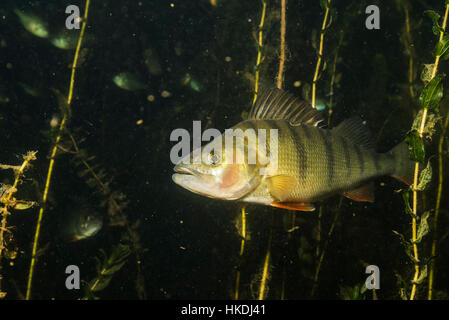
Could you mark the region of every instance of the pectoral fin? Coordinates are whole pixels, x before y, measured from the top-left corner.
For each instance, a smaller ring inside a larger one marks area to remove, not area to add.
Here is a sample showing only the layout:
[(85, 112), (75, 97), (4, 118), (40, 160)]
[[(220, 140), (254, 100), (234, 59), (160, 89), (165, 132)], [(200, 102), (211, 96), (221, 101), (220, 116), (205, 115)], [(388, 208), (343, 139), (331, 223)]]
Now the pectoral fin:
[(285, 175), (278, 175), (267, 178), (267, 182), (268, 190), (273, 197), (281, 202), (287, 198), (291, 191), (294, 187), (296, 183), (295, 179), (289, 176)]
[(364, 202), (374, 202), (374, 185), (371, 181), (371, 183), (366, 184), (359, 187), (359, 188), (344, 192), (343, 195), (346, 197), (355, 201)]
[(273, 202), (271, 205), (275, 207), (291, 210), (300, 211), (313, 211), (315, 210), (315, 206), (311, 203), (293, 202)]

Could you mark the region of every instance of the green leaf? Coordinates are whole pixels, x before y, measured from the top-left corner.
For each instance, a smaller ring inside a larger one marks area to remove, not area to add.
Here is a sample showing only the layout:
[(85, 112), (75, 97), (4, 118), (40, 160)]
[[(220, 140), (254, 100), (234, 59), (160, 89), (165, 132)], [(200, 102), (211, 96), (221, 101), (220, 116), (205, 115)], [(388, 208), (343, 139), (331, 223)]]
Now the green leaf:
[(413, 263), (415, 262), (415, 259), (412, 253), (412, 244), (408, 241), (405, 238), (402, 234), (394, 230), (391, 231), (398, 236), (401, 243), (404, 247), (405, 252), (407, 256), (408, 256)]
[(432, 168), (429, 160), (427, 164), (427, 165), (421, 172), (419, 177), (418, 184), (416, 187), (416, 190), (421, 191), (425, 190), (426, 187), (431, 180), (432, 178)]
[(31, 201), (17, 200), (13, 208), (17, 210), (25, 210), (30, 208), (36, 205), (36, 202)]
[(445, 75), (436, 75), (424, 88), (419, 98), (419, 103), (423, 108), (427, 108), (432, 110), (436, 108), (440, 101), (443, 96), (443, 87), (442, 80)]
[(437, 24), (440, 17), (440, 15), (434, 11), (432, 10), (427, 10), (423, 12), (425, 13), (424, 14), (428, 16), (432, 21), (435, 24)]
[(407, 213), (413, 217), (414, 217), (414, 215), (410, 206), (409, 197), (409, 191), (407, 190), (402, 190), (401, 193), (404, 203), (406, 211), (406, 213)]
[(365, 298), (363, 293), (362, 290), (362, 286), (358, 285), (353, 286), (355, 287), (345, 286), (340, 286), (340, 291), (338, 295), (341, 299), (346, 300), (362, 300)]
[[(427, 112), (427, 116), (422, 136), (424, 140), (425, 139), (429, 139), (435, 134), (436, 128), (436, 127), (441, 118), (434, 113), (432, 112)], [(423, 109), (420, 109), (412, 124), (412, 129), (419, 131), (421, 125), (423, 113)]]
[(415, 281), (412, 280), (412, 283), (419, 284), (420, 284), (427, 278), (428, 274), (427, 269), (427, 265), (423, 265), (425, 266), (422, 268), (417, 280)]
[(442, 30), (443, 32), (443, 29), (439, 26), (438, 21), (440, 17), (441, 16), (434, 11), (432, 10), (427, 10), (423, 12), (432, 20), (433, 24), (432, 30), (435, 35), (439, 35)]
[(417, 233), (417, 238), (415, 242), (415, 243), (419, 243), (422, 241), (423, 237), (427, 235), (429, 231), (428, 219), (431, 212), (427, 211), (421, 216), (420, 223)]
[(421, 73), (420, 78), (424, 83), (426, 85), (432, 78), (432, 73), (434, 66), (434, 64), (424, 64), (424, 67)]
[(439, 56), (443, 56), (445, 54), (449, 47), (449, 36), (446, 35), (438, 42), (435, 48), (434, 53), (435, 57)]
[(425, 157), (425, 153), (423, 141), (419, 135), (418, 131), (414, 130), (411, 130), (407, 135), (405, 139), (405, 140), (409, 146), (409, 152), (410, 150), (409, 157), (410, 159), (417, 162), (421, 162), (423, 161)]
[(325, 10), (329, 7), (329, 3), (328, 0), (320, 0), (320, 5), (323, 10)]
[(106, 288), (109, 284), (112, 278), (113, 277), (110, 276), (106, 277), (99, 277), (92, 280), (89, 284), (89, 288), (91, 292), (95, 292), (100, 291)]

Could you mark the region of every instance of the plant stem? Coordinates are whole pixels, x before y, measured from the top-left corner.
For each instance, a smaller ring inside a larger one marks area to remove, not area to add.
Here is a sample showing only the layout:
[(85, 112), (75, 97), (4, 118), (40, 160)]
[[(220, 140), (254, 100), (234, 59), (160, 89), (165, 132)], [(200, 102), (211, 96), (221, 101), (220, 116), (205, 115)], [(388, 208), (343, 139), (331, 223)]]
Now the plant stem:
[[(449, 122), (449, 112), (448, 110), (443, 126), (439, 141), (438, 150), (438, 165), (439, 169), (438, 171), (439, 175), (437, 196), (436, 201), (435, 209), (435, 213), (433, 221), (433, 236), (431, 252), (431, 257), (435, 257), (437, 248), (438, 236), (437, 231), (440, 208), (443, 186), (443, 146), (446, 132)], [(433, 292), (434, 279), (435, 269), (435, 261), (433, 258), (431, 261), (430, 268), (428, 286), (428, 300), (432, 300)]]
[(285, 59), (285, 44), (286, 22), (286, 0), (281, 0), (281, 19), (280, 40), (280, 52), (279, 67), (277, 81), (277, 87), (278, 89), (282, 89), (283, 78)]
[(315, 73), (313, 78), (312, 89), (312, 107), (315, 108), (316, 102), (316, 84), (318, 77), (321, 63), (322, 59), (323, 50), (324, 42), (324, 35), (327, 24), (327, 22), (329, 15), (329, 6), (331, 2), (331, 0), (327, 0), (327, 5), (321, 29), (320, 42), (318, 56), (317, 64), (315, 69)]
[[(28, 278), (26, 297), (26, 300), (29, 300), (31, 296), (32, 281), (36, 259), (36, 255), (40, 231), (43, 215), (44, 212), (53, 171), (56, 154), (61, 137), (64, 130), (67, 119), (67, 114), (65, 112), (60, 124), (57, 138), (53, 147), (50, 159), (44, 191), (40, 210), (39, 211), (38, 219), (35, 232), (31, 260)], [(73, 63), (72, 64), (69, 92), (67, 100), (67, 105), (70, 106), (72, 101), (74, 87), (75, 77), (79, 54), (86, 27), (90, 0), (86, 0), (85, 10), (80, 34), (78, 40)]]
[[(410, 300), (414, 300), (416, 293), (417, 286), (416, 281), (418, 280), (420, 269), (419, 264), (418, 247), (416, 242), (417, 236), (416, 231), (417, 233), (417, 191), (419, 168), (419, 162), (416, 162), (415, 165), (413, 185), (413, 206), (412, 210), (413, 214), (412, 223), (412, 237), (415, 271), (412, 283), (412, 287), (410, 296)], [(422, 138), (425, 126), (428, 111), (428, 107), (424, 107), (422, 116), (421, 123), (418, 134)], [(439, 40), (440, 42), (443, 38), (446, 27), (447, 20), (449, 11), (449, 4), (446, 4), (445, 14), (443, 21), (442, 29), (440, 32)], [(440, 57), (436, 56), (431, 77), (432, 80), (437, 72)]]
[(240, 252), (239, 257), (240, 255), (240, 261), (236, 276), (236, 281), (235, 288), (234, 299), (237, 300), (239, 299), (239, 295), (240, 275), (240, 265), (244, 252), (246, 237), (246, 210), (245, 212), (246, 207), (244, 205), (241, 209), (241, 238), (242, 236), (241, 243)]
[(261, 18), (258, 28), (258, 41), (257, 45), (258, 45), (257, 51), (258, 51), (255, 69), (255, 76), (254, 93), (253, 104), (254, 104), (256, 100), (258, 95), (259, 85), (259, 71), (262, 58), (263, 36), (263, 30), (265, 19), (267, 4), (267, 0), (262, 0), (262, 5), (263, 3)]

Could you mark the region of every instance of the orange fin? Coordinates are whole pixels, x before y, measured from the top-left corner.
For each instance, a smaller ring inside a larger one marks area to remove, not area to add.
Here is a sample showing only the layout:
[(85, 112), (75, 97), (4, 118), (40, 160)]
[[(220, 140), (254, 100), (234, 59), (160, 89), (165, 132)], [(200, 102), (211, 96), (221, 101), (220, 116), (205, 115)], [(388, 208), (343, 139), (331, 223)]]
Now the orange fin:
[(364, 202), (374, 202), (374, 185), (372, 182), (361, 186), (356, 189), (351, 190), (343, 193), (344, 196), (355, 201)]
[(276, 175), (278, 176), (273, 176), (268, 178), (267, 181), (268, 190), (272, 196), (281, 202), (287, 198), (291, 191), (294, 187), (296, 183), (295, 179), (289, 176), (285, 175)]
[(270, 204), (272, 206), (285, 209), (299, 211), (313, 211), (315, 210), (315, 206), (311, 203), (293, 202), (274, 202)]

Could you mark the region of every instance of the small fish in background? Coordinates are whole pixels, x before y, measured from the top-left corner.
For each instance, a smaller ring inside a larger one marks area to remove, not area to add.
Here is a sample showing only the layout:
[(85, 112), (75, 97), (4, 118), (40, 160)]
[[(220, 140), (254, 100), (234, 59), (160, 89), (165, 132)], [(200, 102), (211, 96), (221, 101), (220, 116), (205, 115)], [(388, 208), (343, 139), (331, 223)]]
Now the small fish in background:
[[(336, 194), (341, 194), (355, 201), (374, 201), (374, 179), (380, 176), (389, 175), (407, 184), (412, 183), (414, 163), (408, 158), (409, 152), (406, 142), (402, 142), (390, 151), (382, 154), (376, 153), (374, 141), (359, 117), (347, 119), (331, 130), (322, 128), (324, 120), (320, 112), (290, 94), (278, 89), (272, 89), (260, 94), (248, 115), (248, 119), (237, 124), (231, 129), (255, 129), (278, 130), (278, 155), (277, 164), (268, 162), (265, 150), (260, 151), (257, 143), (252, 147), (246, 138), (242, 144), (217, 144), (214, 138), (203, 150), (213, 150), (207, 155), (192, 153), (180, 161), (174, 168), (173, 181), (187, 190), (207, 197), (228, 200), (237, 200), (299, 211), (315, 211), (314, 203)], [(235, 158), (243, 155), (244, 163), (226, 163), (226, 154), (232, 154)], [(258, 161), (254, 164), (248, 164), (247, 150), (254, 150)], [(270, 150), (270, 140), (267, 133), (266, 151)], [(226, 140), (222, 134), (221, 141)]]
[(145, 50), (143, 54), (144, 60), (144, 62), (150, 74), (154, 76), (158, 76), (162, 74), (162, 68), (160, 62), (160, 60), (155, 50), (151, 48)]
[(187, 73), (182, 77), (181, 82), (181, 83), (183, 86), (187, 86), (193, 90), (197, 92), (198, 92), (202, 91), (203, 87), (201, 84), (188, 73)]
[(18, 17), (21, 23), (27, 31), (28, 31), (34, 35), (41, 38), (49, 38), (48, 24), (43, 21), (43, 20), (36, 15), (31, 13), (24, 12), (18, 9), (14, 9), (14, 12)]
[(64, 28), (54, 35), (50, 37), (50, 42), (56, 47), (60, 49), (67, 50), (72, 50), (76, 48), (78, 40), (79, 35), (79, 31), (75, 29), (73, 30), (69, 30), (65, 28)]
[[(69, 30), (63, 27), (60, 31), (49, 37), (49, 41), (57, 48), (64, 50), (75, 50), (79, 39), (80, 30), (74, 29)], [(96, 37), (90, 33), (87, 33), (84, 35), (83, 46), (87, 46), (93, 42)]]
[(113, 77), (113, 82), (120, 88), (125, 90), (132, 91), (143, 90), (147, 88), (147, 87), (134, 73), (128, 72), (122, 72)]
[(31, 96), (36, 97), (42, 97), (46, 95), (45, 89), (36, 85), (30, 85), (26, 83), (20, 81), (16, 83), (22, 88), (25, 93)]
[(96, 235), (101, 229), (103, 225), (103, 220), (100, 214), (90, 207), (86, 206), (82, 206), (75, 209), (69, 213), (67, 218), (65, 218), (64, 225), (62, 229), (64, 239), (70, 242), (73, 242), (90, 238)]

